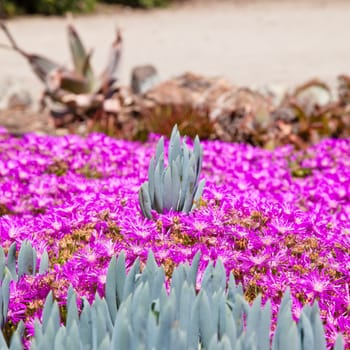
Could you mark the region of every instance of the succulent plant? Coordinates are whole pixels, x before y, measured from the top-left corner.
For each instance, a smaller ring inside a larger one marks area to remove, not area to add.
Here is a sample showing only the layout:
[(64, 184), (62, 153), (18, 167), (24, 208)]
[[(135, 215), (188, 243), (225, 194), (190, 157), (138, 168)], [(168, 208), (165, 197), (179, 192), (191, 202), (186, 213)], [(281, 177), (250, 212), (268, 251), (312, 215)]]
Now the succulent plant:
[[(29, 241), (23, 241), (19, 250), (18, 259), (16, 259), (16, 243), (13, 243), (10, 247), (7, 254), (7, 258), (5, 258), (5, 254), (3, 249), (0, 245), (0, 330), (6, 322), (10, 295), (10, 283), (13, 279), (16, 281), (24, 275), (35, 275), (36, 273), (43, 274), (47, 271), (49, 260), (46, 250), (42, 254), (40, 262), (39, 271), (36, 270), (37, 262), (37, 253)], [(0, 349), (2, 349), (1, 344), (1, 339), (0, 342)]]
[(111, 99), (116, 90), (115, 84), (116, 80), (114, 76), (117, 69), (121, 54), (122, 37), (120, 31), (117, 29), (116, 37), (112, 45), (110, 56), (106, 67), (99, 78), (95, 75), (91, 65), (91, 59), (92, 51), (88, 52), (85, 48), (78, 34), (72, 24), (68, 25), (68, 39), (74, 67), (73, 70), (66, 68), (52, 60), (40, 55), (32, 54), (28, 53), (19, 47), (9, 31), (5, 23), (0, 22), (0, 27), (9, 39), (12, 48), (26, 59), (37, 76), (45, 84), (45, 89), (42, 102), (44, 106), (48, 104), (52, 115), (59, 123), (70, 122), (92, 116), (99, 112), (117, 113), (119, 106), (118, 101)]
[[(182, 349), (195, 350), (199, 349), (212, 350), (230, 349), (241, 350), (245, 349), (272, 350), (292, 349), (307, 350), (326, 350), (325, 337), (317, 303), (303, 308), (298, 324), (293, 320), (291, 310), (291, 298), (289, 288), (285, 292), (278, 315), (277, 326), (270, 347), (271, 305), (269, 301), (263, 306), (261, 296), (257, 297), (251, 306), (244, 298), (242, 286), (236, 284), (231, 274), (227, 287), (225, 268), (220, 260), (214, 265), (210, 262), (204, 273), (200, 290), (196, 292), (196, 283), (200, 254), (196, 254), (191, 266), (187, 263), (179, 265), (174, 271), (169, 292), (165, 290), (165, 273), (162, 267), (157, 266), (153, 253), (149, 252), (147, 263), (141, 273), (139, 259), (135, 261), (128, 273), (126, 273), (125, 254), (122, 252), (117, 259), (113, 256), (108, 268), (105, 292), (106, 297), (102, 298), (97, 294), (92, 305), (84, 299), (80, 314), (77, 307), (76, 295), (72, 287), (68, 288), (66, 321), (62, 325), (58, 306), (51, 291), (47, 296), (43, 311), (42, 321), (35, 320), (35, 335), (31, 340), (30, 350), (41, 349), (54, 350), (65, 349), (72, 350), (81, 348), (95, 350), (124, 349), (165, 350)], [(22, 340), (25, 326), (21, 322), (13, 335), (9, 346), (0, 330), (0, 349), (23, 349)], [(344, 344), (342, 336), (338, 334), (334, 350), (344, 350)]]
[(197, 135), (194, 141), (194, 147), (192, 152), (187, 146), (184, 139), (181, 144), (180, 134), (175, 124), (171, 134), (168, 151), (168, 167), (164, 163), (164, 137), (161, 137), (157, 145), (156, 154), (150, 161), (148, 172), (148, 181), (144, 182), (139, 191), (139, 200), (142, 212), (144, 216), (151, 219), (152, 215), (151, 211), (154, 210), (159, 213), (171, 210), (188, 213), (195, 208), (202, 194), (205, 183), (205, 180), (199, 180), (202, 162), (203, 149)]

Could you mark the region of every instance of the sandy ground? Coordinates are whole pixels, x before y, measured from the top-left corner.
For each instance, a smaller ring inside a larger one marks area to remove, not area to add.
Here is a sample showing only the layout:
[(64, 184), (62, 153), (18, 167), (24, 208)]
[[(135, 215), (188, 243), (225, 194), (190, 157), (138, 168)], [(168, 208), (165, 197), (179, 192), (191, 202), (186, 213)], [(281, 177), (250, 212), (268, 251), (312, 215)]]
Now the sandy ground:
[[(186, 71), (191, 71), (212, 76), (225, 76), (237, 85), (260, 86), (267, 84), (294, 86), (310, 78), (317, 77), (334, 83), (338, 74), (345, 73), (350, 74), (350, 1), (314, 0), (303, 1), (299, 0), (267, 1), (197, 1), (165, 9), (150, 11), (132, 11), (127, 9), (111, 8), (104, 9), (97, 15), (76, 17), (74, 22), (86, 46), (94, 49), (93, 63), (97, 71), (101, 71), (106, 61), (109, 45), (113, 39), (116, 26), (122, 28), (124, 39), (124, 51), (122, 64), (120, 68), (120, 78), (123, 83), (129, 83), (131, 69), (136, 65), (150, 63), (156, 66), (162, 79), (178, 75)], [(66, 20), (61, 18), (23, 17), (8, 21), (8, 26), (20, 45), (28, 51), (46, 55), (61, 63), (69, 65), (70, 60), (65, 31)], [(34, 76), (25, 60), (14, 52), (0, 49), (0, 81), (14, 80), (31, 90), (34, 95), (38, 94), (41, 88), (40, 82)], [(0, 43), (7, 43), (4, 34), (0, 32)]]

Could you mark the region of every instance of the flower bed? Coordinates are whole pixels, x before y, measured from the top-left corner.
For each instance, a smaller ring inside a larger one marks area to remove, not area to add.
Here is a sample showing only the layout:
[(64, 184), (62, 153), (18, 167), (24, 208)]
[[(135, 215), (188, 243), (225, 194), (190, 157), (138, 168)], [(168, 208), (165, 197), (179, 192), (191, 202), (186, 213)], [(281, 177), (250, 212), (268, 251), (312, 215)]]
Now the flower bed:
[(210, 260), (222, 259), (228, 275), (232, 272), (237, 282), (243, 283), (246, 299), (251, 302), (261, 292), (264, 300), (271, 299), (273, 312), (276, 316), (283, 291), (290, 285), (293, 301), (293, 313), (297, 319), (302, 305), (318, 300), (329, 346), (333, 343), (338, 332), (342, 332), (346, 345), (350, 345), (350, 298), (349, 294), (350, 272), (350, 140), (326, 140), (304, 152), (296, 152), (288, 145), (272, 152), (245, 145), (210, 141), (202, 142), (204, 150), (202, 176), (207, 180), (200, 207), (189, 214), (175, 213), (155, 214), (155, 221), (142, 217), (138, 201), (138, 188), (146, 180), (149, 161), (154, 152), (158, 136), (154, 135), (146, 144), (135, 143), (112, 139), (100, 134), (92, 134), (85, 139), (77, 136), (57, 137), (28, 135), (22, 138), (13, 138), (1, 130), (0, 137), (0, 231), (1, 245), (6, 249), (14, 242), (29, 240), (40, 254), (46, 249), (50, 258), (50, 269), (45, 275), (24, 276), (17, 282), (11, 282), (9, 319), (14, 325), (23, 319), (32, 335), (34, 316), (40, 316), (45, 296), (52, 290), (56, 298), (63, 306), (70, 283), (81, 295), (92, 301), (96, 291), (102, 295), (109, 261), (113, 255), (125, 250), (128, 267), (138, 257), (145, 263), (149, 249), (153, 251), (157, 262), (163, 265), (168, 277), (180, 262), (191, 260), (197, 251), (201, 250), (200, 275)]

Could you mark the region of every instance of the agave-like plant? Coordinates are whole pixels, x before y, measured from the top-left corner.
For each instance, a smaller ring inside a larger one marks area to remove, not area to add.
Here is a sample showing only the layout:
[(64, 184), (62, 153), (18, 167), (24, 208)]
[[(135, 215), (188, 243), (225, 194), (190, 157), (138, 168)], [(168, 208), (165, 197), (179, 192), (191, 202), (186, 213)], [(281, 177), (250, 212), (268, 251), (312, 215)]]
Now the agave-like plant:
[(69, 121), (80, 119), (84, 119), (92, 114), (97, 110), (109, 112), (117, 112), (118, 108), (110, 99), (116, 91), (115, 81), (116, 82), (115, 74), (121, 57), (122, 39), (121, 32), (117, 30), (115, 39), (112, 45), (110, 56), (106, 67), (99, 77), (95, 75), (91, 65), (91, 57), (92, 51), (88, 52), (85, 48), (75, 28), (70, 23), (68, 26), (68, 39), (74, 67), (73, 69), (69, 69), (59, 64), (52, 60), (40, 55), (28, 53), (19, 47), (5, 24), (6, 23), (0, 22), (0, 27), (8, 38), (11, 46), (1, 45), (1, 47), (11, 48), (20, 54), (27, 60), (37, 77), (44, 83), (45, 87), (44, 96), (42, 101), (44, 106), (49, 105), (52, 116), (58, 120), (63, 120), (68, 115), (72, 117)]
[(180, 134), (176, 124), (172, 131), (168, 151), (168, 166), (165, 167), (164, 160), (164, 137), (161, 137), (157, 145), (156, 154), (150, 161), (148, 172), (148, 181), (144, 182), (139, 191), (139, 200), (142, 212), (145, 217), (152, 219), (152, 209), (159, 213), (171, 210), (188, 213), (196, 207), (201, 197), (205, 183), (204, 179), (199, 181), (202, 164), (203, 149), (200, 143), (198, 136), (195, 137), (193, 151), (189, 150), (184, 139), (181, 144)]

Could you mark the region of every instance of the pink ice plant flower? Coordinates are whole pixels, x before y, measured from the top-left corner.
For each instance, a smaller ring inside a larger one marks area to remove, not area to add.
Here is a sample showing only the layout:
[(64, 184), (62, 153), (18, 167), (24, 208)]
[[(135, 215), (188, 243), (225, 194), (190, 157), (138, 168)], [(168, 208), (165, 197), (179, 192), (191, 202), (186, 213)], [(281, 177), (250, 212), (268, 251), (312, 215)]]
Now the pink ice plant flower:
[[(244, 144), (232, 144), (215, 141), (202, 142), (204, 149), (202, 177), (207, 179), (201, 206), (189, 214), (171, 212), (155, 215), (154, 221), (142, 217), (138, 201), (138, 188), (147, 178), (147, 169), (159, 136), (153, 134), (145, 144), (113, 139), (100, 134), (92, 134), (85, 138), (73, 135), (62, 137), (27, 135), (21, 138), (12, 137), (4, 129), (0, 133), (0, 214), (0, 244), (6, 249), (14, 242), (30, 241), (40, 254), (46, 249), (50, 257), (50, 266), (47, 275), (24, 276), (17, 282), (12, 282), (9, 318), (14, 324), (24, 319), (30, 331), (33, 327), (33, 318), (41, 315), (41, 304), (51, 289), (59, 303), (64, 304), (68, 286), (72, 285), (80, 295), (92, 301), (96, 292), (103, 296), (107, 267), (111, 257), (125, 251), (128, 268), (138, 257), (144, 265), (149, 250), (153, 251), (158, 263), (163, 265), (168, 278), (179, 263), (192, 260), (197, 251), (201, 251), (201, 258), (198, 283), (209, 260), (222, 259), (228, 275), (232, 273), (238, 282), (243, 284), (246, 300), (251, 301), (261, 292), (264, 300), (271, 299), (274, 323), (283, 292), (290, 285), (293, 301), (293, 313), (296, 320), (300, 316), (301, 306), (315, 301), (319, 303), (329, 346), (333, 345), (337, 331), (343, 333), (346, 344), (350, 348), (350, 301), (349, 296), (350, 272), (350, 139), (326, 140), (302, 152), (297, 152), (289, 145), (270, 152)], [(292, 177), (291, 163), (309, 171), (304, 177)]]

